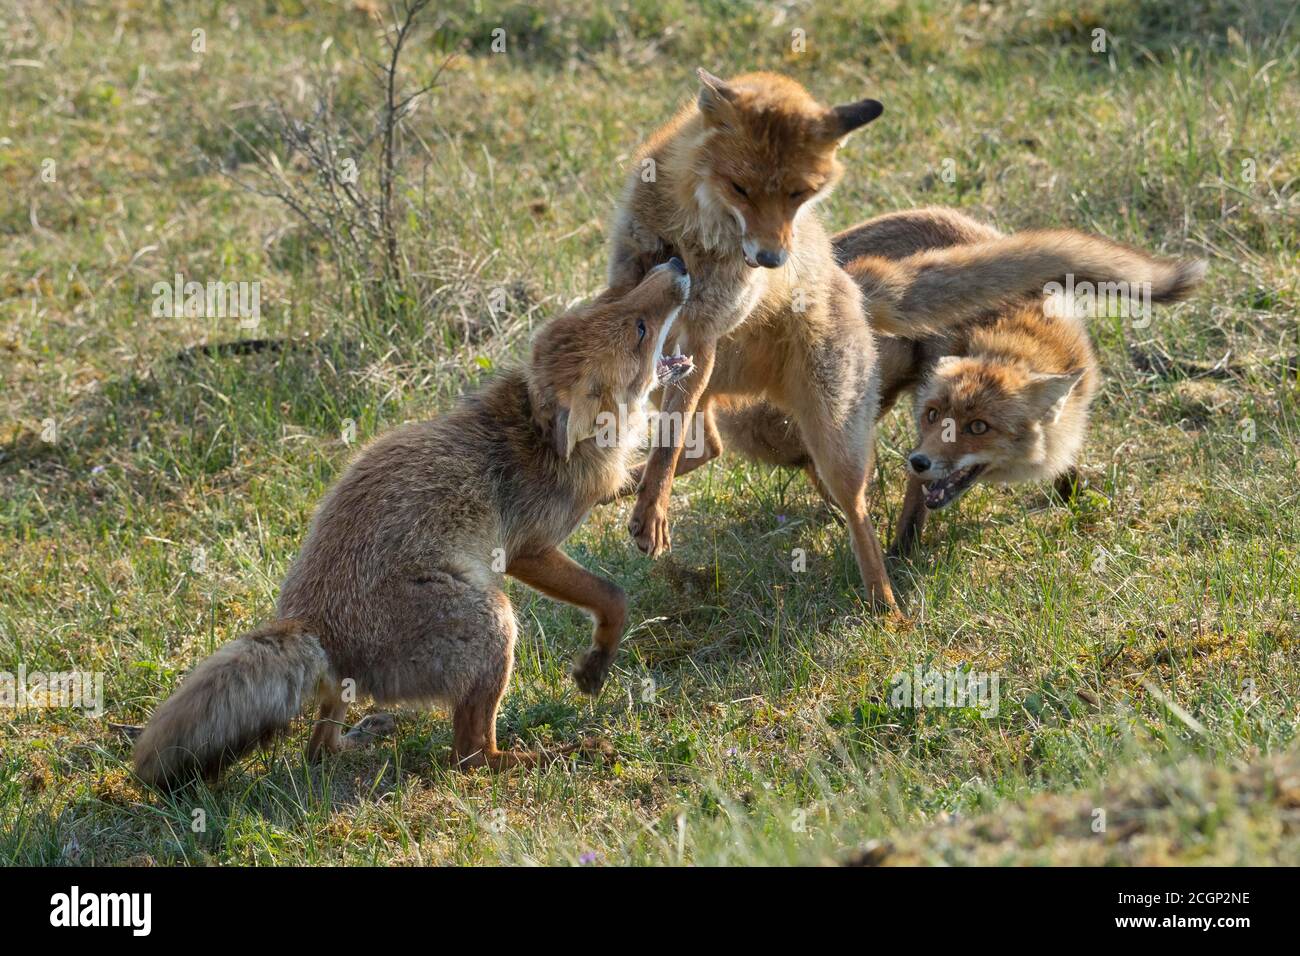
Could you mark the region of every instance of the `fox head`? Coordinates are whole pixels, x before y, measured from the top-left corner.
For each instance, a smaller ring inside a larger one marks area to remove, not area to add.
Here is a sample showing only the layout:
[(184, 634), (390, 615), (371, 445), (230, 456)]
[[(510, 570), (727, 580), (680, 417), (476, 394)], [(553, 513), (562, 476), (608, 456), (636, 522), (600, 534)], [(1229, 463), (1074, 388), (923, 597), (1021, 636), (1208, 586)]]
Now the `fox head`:
[(747, 266), (777, 268), (784, 265), (790, 254), (797, 217), (802, 209), (828, 196), (843, 171), (834, 154), (848, 134), (880, 116), (884, 108), (872, 98), (833, 108), (822, 107), (798, 82), (775, 74), (750, 74), (727, 82), (700, 68), (701, 88), (697, 103), (707, 133), (698, 153), (697, 168), (701, 175), (695, 198), (704, 211), (730, 217), (739, 228), (741, 251)]
[(527, 379), (534, 418), (559, 456), (568, 459), (580, 441), (598, 435), (602, 413), (613, 415), (617, 421), (642, 418), (648, 395), (656, 385), (673, 384), (692, 370), (691, 359), (678, 355), (664, 357), (661, 353), (677, 314), (688, 295), (691, 281), (681, 260), (675, 258), (651, 270), (638, 285), (626, 292), (610, 289), (545, 324), (535, 337)]
[(919, 442), (908, 458), (909, 471), (926, 484), (925, 507), (938, 510), (958, 500), (976, 481), (1017, 481), (1045, 464), (1044, 430), (1058, 420), (1067, 400), (1085, 373), (1082, 368), (1059, 374), (1034, 373), (1021, 366), (967, 357), (947, 356), (939, 360), (929, 380), (918, 393), (916, 408)]

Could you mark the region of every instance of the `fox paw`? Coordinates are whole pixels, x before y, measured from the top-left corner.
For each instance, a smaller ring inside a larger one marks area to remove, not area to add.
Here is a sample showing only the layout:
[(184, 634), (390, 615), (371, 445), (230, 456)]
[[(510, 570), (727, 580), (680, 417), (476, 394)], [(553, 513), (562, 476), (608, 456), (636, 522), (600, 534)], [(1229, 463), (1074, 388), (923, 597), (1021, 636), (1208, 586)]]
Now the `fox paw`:
[(142, 734), (145, 729), (143, 725), (132, 725), (113, 723), (107, 723), (109, 729), (121, 734), (129, 741), (135, 741)]
[(614, 746), (610, 741), (597, 737), (585, 737), (574, 747), (577, 753), (585, 755), (589, 758), (597, 755), (610, 761), (617, 755)]
[(573, 667), (572, 676), (579, 690), (588, 695), (593, 696), (598, 694), (606, 681), (613, 663), (614, 655), (599, 647), (591, 647), (580, 656)]
[(616, 757), (617, 753), (611, 742), (602, 738), (591, 736), (569, 744), (562, 745), (557, 748), (544, 752), (542, 759), (546, 761), (551, 761), (573, 757), (583, 757), (590, 759), (595, 756), (599, 756), (608, 761)]
[(368, 715), (364, 718), (343, 736), (343, 740), (351, 747), (364, 747), (381, 739), (392, 735), (396, 729), (396, 721), (392, 714), (381, 713)]
[(630, 519), (628, 528), (639, 550), (654, 559), (671, 549), (671, 543), (668, 518), (664, 508), (656, 504), (642, 506), (639, 502)]

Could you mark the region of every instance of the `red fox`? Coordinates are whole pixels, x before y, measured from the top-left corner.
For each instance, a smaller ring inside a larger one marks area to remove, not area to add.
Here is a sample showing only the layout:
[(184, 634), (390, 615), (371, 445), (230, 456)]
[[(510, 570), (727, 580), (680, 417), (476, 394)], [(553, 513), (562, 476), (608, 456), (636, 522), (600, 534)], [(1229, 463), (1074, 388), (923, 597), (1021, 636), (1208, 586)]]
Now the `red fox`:
[(724, 81), (701, 69), (699, 95), (640, 148), (613, 220), (608, 278), (612, 287), (629, 287), (651, 266), (673, 255), (684, 257), (693, 279), (692, 295), (673, 330), (677, 351), (691, 353), (698, 371), (662, 400), (665, 411), (684, 420), (699, 411), (706, 435), (702, 454), (684, 458), (680, 440), (656, 446), (637, 478), (639, 495), (628, 526), (639, 548), (653, 557), (670, 548), (667, 508), (673, 479), (720, 455), (724, 444), (715, 417), (719, 410), (739, 411), (760, 401), (793, 423), (823, 492), (843, 512), (868, 598), (897, 610), (866, 500), (867, 477), (873, 469), (874, 430), (881, 403), (882, 371), (872, 328), (918, 337), (943, 331), (1073, 274), (1084, 276), (1115, 263), (1082, 258), (1091, 247), (1050, 235), (1022, 240), (1012, 237), (984, 247), (934, 249), (897, 260), (863, 259), (852, 277), (841, 269), (814, 206), (831, 192), (842, 171), (835, 154), (847, 135), (882, 115), (882, 104), (870, 99), (832, 108), (822, 106), (794, 80), (762, 72)]
[[(396, 428), (370, 444), (322, 500), (298, 557), (283, 583), (274, 621), (228, 643), (198, 665), (156, 712), (136, 743), (133, 763), (140, 779), (167, 788), (196, 775), (214, 779), (226, 764), (283, 729), (314, 700), (319, 710), (308, 751), (311, 757), (359, 745), (392, 727), (388, 715), (373, 715), (345, 736), (341, 731), (353, 691), (381, 702), (439, 702), (452, 710), (454, 760), (459, 766), (532, 764), (547, 754), (498, 750), (494, 721), (510, 675), (517, 621), (503, 587), (506, 573), (551, 597), (585, 608), (596, 620), (593, 643), (572, 670), (579, 689), (594, 695), (609, 674), (624, 626), (627, 600), (618, 585), (588, 572), (558, 549), (594, 504), (624, 483), (650, 389), (690, 373), (683, 357), (661, 358), (661, 350), (691, 283), (679, 259), (653, 269), (632, 289), (611, 290), (549, 322), (536, 334), (527, 368), (507, 370), (442, 418)], [(604, 412), (634, 423), (615, 439), (602, 441), (595, 424)]]
[[(772, 74), (751, 74), (726, 82), (702, 70), (700, 95), (641, 148), (614, 218), (608, 278), (612, 288), (633, 285), (648, 267), (674, 254), (684, 257), (696, 290), (675, 326), (676, 350), (692, 354), (697, 372), (664, 398), (663, 411), (685, 422), (699, 410), (704, 422), (705, 450), (694, 458), (682, 458), (682, 443), (671, 440), (655, 448), (638, 478), (641, 489), (628, 526), (638, 546), (653, 558), (670, 548), (667, 508), (674, 473), (683, 474), (716, 456), (722, 448), (713, 417), (713, 400), (726, 395), (765, 396), (798, 416), (826, 485), (848, 518), (852, 544), (869, 597), (892, 608), (896, 605), (865, 499), (866, 461), (875, 415), (871, 334), (860, 321), (859, 292), (833, 259), (829, 239), (811, 208), (831, 191), (842, 170), (834, 155), (844, 137), (880, 116), (882, 105), (871, 99), (829, 109), (818, 104), (796, 81)], [(844, 335), (857, 347), (845, 349)]]
[[(1079, 281), (1146, 289), (1154, 303), (1181, 300), (1201, 280), (1206, 265), (1199, 260), (1167, 261), (1101, 238), (1068, 230), (1029, 231), (1008, 237), (952, 209), (926, 208), (879, 216), (834, 236), (835, 255), (860, 285), (867, 303), (866, 320), (878, 331), (882, 416), (904, 391), (915, 390), (918, 443), (908, 456), (909, 480), (892, 549), (905, 552), (917, 543), (927, 512), (952, 505), (978, 481), (1011, 482), (1057, 479), (1060, 492), (1074, 484), (1074, 465), (1085, 437), (1089, 409), (1100, 379), (1097, 362), (1081, 317), (1069, 310), (1059, 316), (1046, 307), (1042, 289), (939, 331), (878, 322), (881, 312), (870, 305), (895, 265), (923, 262), (924, 257), (964, 255), (968, 264), (987, 258), (1002, 259), (1008, 271), (999, 279), (990, 269), (955, 273), (963, 277), (982, 275), (1009, 288), (1022, 286), (1013, 272), (1034, 255), (1052, 256)], [(770, 463), (809, 468), (812, 464), (798, 431), (777, 408), (758, 404), (718, 420), (721, 431), (743, 452)]]

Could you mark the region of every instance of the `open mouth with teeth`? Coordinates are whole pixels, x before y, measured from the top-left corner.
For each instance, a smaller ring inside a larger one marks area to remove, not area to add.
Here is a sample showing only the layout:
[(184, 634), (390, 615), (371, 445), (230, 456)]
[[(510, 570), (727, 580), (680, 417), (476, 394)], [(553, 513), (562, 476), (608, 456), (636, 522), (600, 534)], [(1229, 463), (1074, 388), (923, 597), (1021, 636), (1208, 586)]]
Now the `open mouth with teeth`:
[(676, 383), (686, 377), (694, 369), (692, 357), (679, 354), (660, 358), (656, 364), (656, 379), (660, 385), (668, 385)]
[(976, 464), (952, 472), (943, 478), (925, 483), (925, 505), (927, 509), (938, 510), (951, 504), (963, 495), (974, 483), (984, 468), (984, 464)]

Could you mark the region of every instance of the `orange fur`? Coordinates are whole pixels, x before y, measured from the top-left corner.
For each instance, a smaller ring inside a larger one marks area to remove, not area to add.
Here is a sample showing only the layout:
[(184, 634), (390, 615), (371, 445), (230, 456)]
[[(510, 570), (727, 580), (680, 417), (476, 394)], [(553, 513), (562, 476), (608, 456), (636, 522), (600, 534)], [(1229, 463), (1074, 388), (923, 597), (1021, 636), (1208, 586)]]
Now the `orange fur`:
[(645, 466), (629, 528), (640, 549), (654, 557), (670, 548), (668, 506), (673, 478), (722, 453), (718, 413), (758, 408), (787, 420), (750, 445), (761, 453), (782, 430), (799, 436), (800, 449), (834, 503), (844, 512), (865, 588), (872, 600), (893, 607), (895, 601), (866, 504), (866, 480), (872, 469), (875, 423), (895, 360), (907, 365), (916, 344), (873, 335), (873, 329), (923, 341), (1041, 289), (1072, 272), (1083, 278), (1122, 266), (1172, 288), (1187, 278), (1181, 267), (1076, 233), (1057, 231), (935, 248), (914, 245), (906, 257), (886, 258), (868, 242), (848, 258), (837, 256), (813, 206), (828, 194), (842, 173), (835, 152), (846, 134), (880, 115), (881, 106), (872, 99), (828, 109), (792, 80), (771, 74), (749, 74), (727, 82), (702, 72), (700, 94), (640, 149), (614, 217), (608, 280), (616, 288), (635, 283), (646, 268), (670, 255), (683, 256), (694, 280), (692, 295), (676, 326), (679, 350), (694, 353), (697, 373), (664, 398), (664, 410), (684, 417), (701, 412), (708, 438), (705, 457), (684, 459), (680, 442), (655, 449)]
[[(917, 389), (918, 444), (909, 457), (928, 463), (923, 475), (911, 474), (894, 544), (903, 550), (915, 543), (929, 508), (948, 506), (977, 481), (1007, 482), (1059, 478), (1072, 485), (1074, 464), (1086, 433), (1088, 409), (1099, 383), (1099, 369), (1085, 328), (1079, 318), (1047, 314), (1041, 292), (1031, 284), (1053, 274), (1074, 274), (1080, 281), (1150, 283), (1153, 302), (1181, 299), (1201, 278), (1203, 262), (1163, 260), (1102, 238), (1068, 230), (1028, 232), (1008, 237), (953, 210), (926, 208), (882, 215), (834, 237), (836, 254), (864, 290), (867, 322), (881, 334), (899, 330), (907, 337), (876, 336), (882, 416), (903, 392)], [(809, 468), (811, 460), (798, 428), (780, 408), (758, 402), (718, 416), (719, 432), (744, 454), (779, 465)], [(929, 263), (937, 265), (904, 296), (929, 300), (915, 318), (900, 322), (890, 308), (881, 308), (881, 286), (905, 271), (923, 277)], [(963, 471), (972, 464), (980, 467), (968, 476)], [(966, 300), (945, 306), (943, 299)]]
[[(847, 516), (852, 543), (869, 597), (892, 608), (896, 606), (864, 495), (876, 402), (871, 334), (861, 321), (861, 295), (834, 261), (829, 239), (810, 206), (830, 192), (842, 172), (834, 154), (844, 135), (880, 115), (880, 105), (870, 100), (831, 109), (821, 106), (796, 82), (773, 74), (751, 74), (726, 82), (701, 71), (700, 96), (650, 139), (639, 152), (614, 220), (609, 271), (610, 286), (619, 289), (637, 281), (644, 269), (670, 255), (681, 254), (691, 272), (694, 290), (675, 327), (679, 350), (693, 354), (697, 371), (664, 398), (664, 411), (687, 418), (699, 411), (705, 418), (707, 460), (722, 451), (712, 419), (713, 400), (728, 396), (765, 396), (798, 417), (812, 443), (825, 486)], [(670, 548), (667, 508), (673, 475), (703, 463), (683, 459), (681, 443), (669, 443), (654, 450), (640, 479), (640, 493), (629, 527), (640, 548), (654, 557)], [(846, 363), (839, 353), (848, 342), (855, 357)]]

